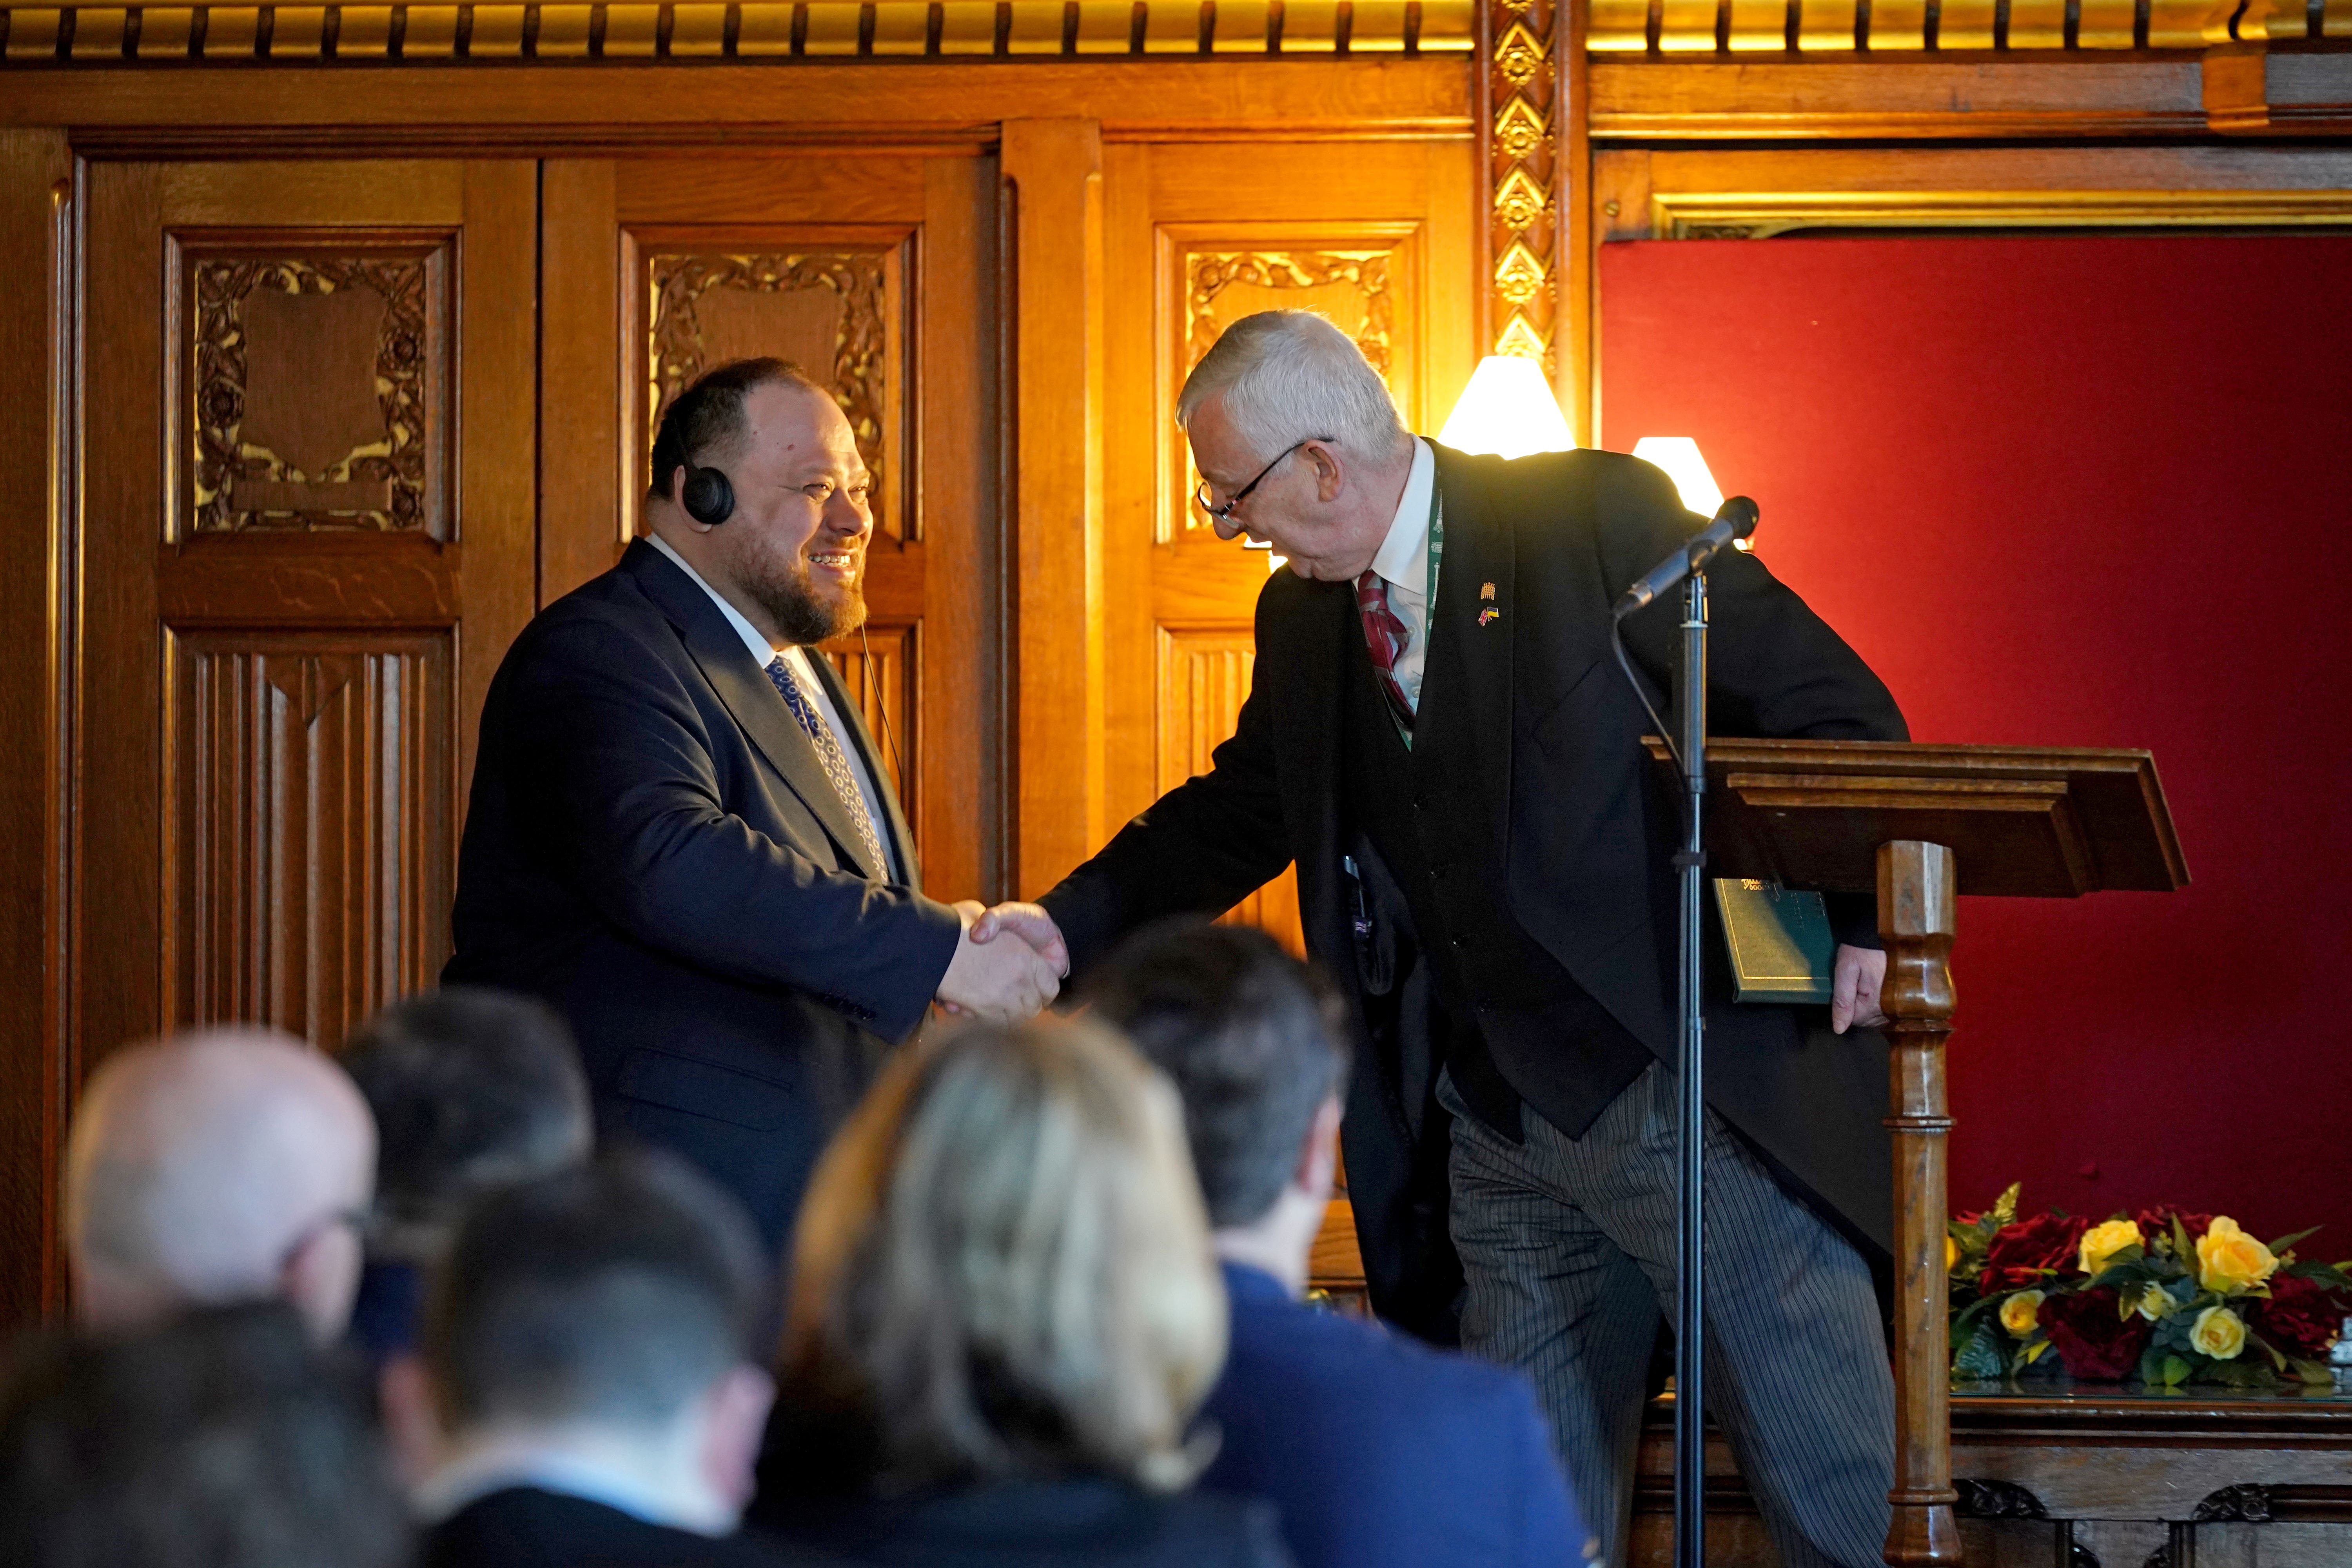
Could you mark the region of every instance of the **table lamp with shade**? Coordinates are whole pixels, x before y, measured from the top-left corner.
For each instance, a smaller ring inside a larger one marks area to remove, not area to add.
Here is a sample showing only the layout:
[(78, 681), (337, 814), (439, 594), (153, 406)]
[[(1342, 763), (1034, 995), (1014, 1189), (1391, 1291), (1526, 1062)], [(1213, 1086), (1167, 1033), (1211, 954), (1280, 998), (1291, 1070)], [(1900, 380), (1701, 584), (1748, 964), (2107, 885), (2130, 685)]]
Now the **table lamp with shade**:
[(1537, 453), (1572, 450), (1577, 445), (1538, 362), (1512, 355), (1492, 355), (1481, 360), (1438, 436), (1440, 443), (1465, 453), (1517, 458)]

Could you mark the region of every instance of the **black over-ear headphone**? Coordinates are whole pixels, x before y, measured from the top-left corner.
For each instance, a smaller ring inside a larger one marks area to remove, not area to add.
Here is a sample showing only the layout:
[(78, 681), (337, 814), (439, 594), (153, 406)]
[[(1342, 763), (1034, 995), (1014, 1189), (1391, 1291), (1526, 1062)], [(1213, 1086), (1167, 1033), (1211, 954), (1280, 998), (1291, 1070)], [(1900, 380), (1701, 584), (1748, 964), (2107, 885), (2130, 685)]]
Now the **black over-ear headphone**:
[(667, 443), (678, 452), (678, 465), (684, 468), (686, 476), (677, 500), (694, 521), (706, 526), (716, 526), (727, 521), (734, 510), (735, 500), (730, 480), (722, 469), (696, 466), (688, 453), (677, 423), (677, 411), (683, 396), (664, 411), (656, 435), (654, 455), (656, 468), (660, 465), (662, 447)]
[(731, 483), (726, 474), (717, 467), (698, 467), (689, 462), (686, 464), (686, 477), (680, 494), (682, 507), (695, 521), (707, 526), (715, 526), (724, 522), (731, 516), (735, 504)]

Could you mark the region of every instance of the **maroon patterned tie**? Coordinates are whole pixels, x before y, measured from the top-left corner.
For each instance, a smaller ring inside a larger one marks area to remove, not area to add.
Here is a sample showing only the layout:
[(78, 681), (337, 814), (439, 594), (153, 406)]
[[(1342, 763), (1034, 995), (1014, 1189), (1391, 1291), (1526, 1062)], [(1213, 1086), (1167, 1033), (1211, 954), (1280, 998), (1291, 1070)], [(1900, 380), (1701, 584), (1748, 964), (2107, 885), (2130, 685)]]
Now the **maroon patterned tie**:
[(1405, 651), (1409, 629), (1389, 605), (1388, 584), (1375, 570), (1368, 569), (1356, 581), (1356, 601), (1361, 618), (1370, 658), (1395, 720), (1408, 733), (1413, 727), (1414, 712), (1394, 674), (1395, 660)]

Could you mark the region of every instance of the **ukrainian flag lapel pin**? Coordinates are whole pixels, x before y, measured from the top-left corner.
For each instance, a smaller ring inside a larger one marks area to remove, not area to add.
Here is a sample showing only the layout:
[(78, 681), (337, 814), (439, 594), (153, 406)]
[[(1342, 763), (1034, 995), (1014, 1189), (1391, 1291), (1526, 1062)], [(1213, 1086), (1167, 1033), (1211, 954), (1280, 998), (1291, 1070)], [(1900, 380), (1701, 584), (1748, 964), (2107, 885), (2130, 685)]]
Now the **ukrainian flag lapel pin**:
[(1496, 584), (1490, 581), (1480, 584), (1479, 596), (1483, 606), (1477, 617), (1477, 624), (1482, 627), (1498, 619), (1501, 612), (1493, 603), (1496, 597)]

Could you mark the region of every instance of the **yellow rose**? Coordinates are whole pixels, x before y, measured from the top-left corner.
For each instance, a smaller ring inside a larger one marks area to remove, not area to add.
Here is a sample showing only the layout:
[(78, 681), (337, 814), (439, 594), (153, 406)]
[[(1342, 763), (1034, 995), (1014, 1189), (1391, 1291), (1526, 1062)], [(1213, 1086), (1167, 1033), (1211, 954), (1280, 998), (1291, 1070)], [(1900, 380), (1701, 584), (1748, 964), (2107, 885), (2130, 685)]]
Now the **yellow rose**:
[(2094, 1226), (2084, 1236), (2079, 1251), (2079, 1265), (2084, 1274), (2095, 1277), (2106, 1268), (2116, 1254), (2126, 1247), (2143, 1245), (2143, 1238), (2136, 1223), (2129, 1219), (2116, 1218)]
[(2246, 1331), (2243, 1321), (2228, 1308), (2217, 1305), (2204, 1310), (2196, 1320), (2189, 1336), (2191, 1347), (2200, 1353), (2218, 1361), (2232, 1360), (2240, 1354), (2245, 1345)]
[(2232, 1218), (2216, 1215), (2206, 1233), (2195, 1243), (2200, 1272), (2200, 1285), (2204, 1289), (2225, 1294), (2264, 1282), (2277, 1268), (2277, 1260), (2265, 1245), (2242, 1232)]
[(1956, 1268), (1959, 1256), (1957, 1242), (1948, 1233), (1946, 1237), (1946, 1262), (1948, 1274)]
[(2039, 1290), (2022, 1290), (2011, 1295), (2001, 1305), (1999, 1315), (2001, 1325), (2012, 1337), (2022, 1340), (2032, 1333), (2037, 1324), (2039, 1306), (2045, 1298), (2045, 1292)]

